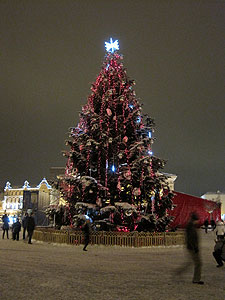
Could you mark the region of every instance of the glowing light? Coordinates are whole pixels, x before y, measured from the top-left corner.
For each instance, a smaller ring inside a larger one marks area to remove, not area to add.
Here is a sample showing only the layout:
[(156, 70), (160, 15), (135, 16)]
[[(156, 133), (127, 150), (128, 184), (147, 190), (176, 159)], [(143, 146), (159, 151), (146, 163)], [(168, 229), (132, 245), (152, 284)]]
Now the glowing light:
[(92, 217), (91, 219), (88, 215), (84, 215), (86, 220), (88, 220), (92, 223), (93, 222)]
[(113, 42), (112, 38), (110, 38), (110, 43), (106, 42), (105, 43), (105, 47), (107, 52), (111, 52), (112, 54), (115, 50), (119, 50), (119, 45), (118, 40), (117, 40)]
[(152, 138), (152, 132), (150, 130), (148, 133), (148, 137), (151, 138)]
[(141, 117), (138, 117), (137, 119), (137, 123), (140, 123), (141, 121)]
[(153, 155), (153, 151), (150, 151), (149, 149), (148, 153), (149, 155)]
[(16, 217), (12, 216), (9, 216), (9, 223), (10, 225), (16, 222)]
[(111, 168), (112, 172), (115, 172), (116, 169), (114, 165), (113, 164)]
[(134, 106), (131, 104), (129, 106), (132, 110)]

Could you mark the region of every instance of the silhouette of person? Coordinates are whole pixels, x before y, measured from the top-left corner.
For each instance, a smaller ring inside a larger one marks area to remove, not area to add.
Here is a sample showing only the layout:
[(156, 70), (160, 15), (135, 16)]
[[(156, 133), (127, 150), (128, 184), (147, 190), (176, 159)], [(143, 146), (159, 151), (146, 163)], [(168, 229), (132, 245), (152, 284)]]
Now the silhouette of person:
[(26, 236), (27, 223), (28, 217), (28, 213), (25, 213), (25, 215), (22, 220), (23, 234), (23, 240), (25, 240)]
[(216, 227), (216, 221), (215, 223), (214, 219), (211, 219), (210, 223), (212, 228), (212, 231), (214, 231)]
[(28, 213), (27, 224), (28, 240), (28, 244), (32, 244), (31, 240), (32, 238), (33, 232), (35, 228), (35, 221), (32, 213), (30, 213), (29, 215)]
[[(194, 271), (192, 283), (195, 284), (204, 284), (204, 283), (201, 279), (201, 267), (202, 265), (199, 252), (199, 241), (198, 234), (196, 228), (197, 227), (199, 218), (198, 218), (197, 214), (193, 213), (192, 213), (189, 221), (186, 227), (185, 238), (186, 236), (186, 246), (188, 253), (189, 257), (194, 265)], [(188, 259), (187, 262), (180, 268), (176, 271), (176, 275), (178, 276), (186, 270), (190, 265), (190, 261)]]
[(223, 265), (223, 261), (225, 261), (225, 240), (223, 238), (219, 238), (221, 239), (217, 240), (215, 246), (214, 245), (214, 250), (213, 255), (215, 259), (218, 264), (217, 267), (222, 267)]
[(82, 230), (84, 233), (84, 246), (83, 251), (87, 251), (87, 249), (86, 249), (89, 243), (90, 239), (90, 221), (88, 220), (86, 220), (84, 224), (82, 226)]
[(207, 218), (204, 222), (205, 232), (206, 234), (208, 230), (208, 226), (209, 224), (208, 219)]
[(2, 218), (3, 223), (2, 230), (3, 228), (3, 232), (2, 239), (4, 239), (5, 233), (6, 231), (7, 239), (9, 239), (8, 230), (9, 232), (9, 218), (5, 210), (5, 213)]
[(18, 218), (17, 218), (15, 223), (13, 223), (12, 228), (13, 240), (15, 240), (19, 241), (19, 233), (21, 230), (21, 224)]

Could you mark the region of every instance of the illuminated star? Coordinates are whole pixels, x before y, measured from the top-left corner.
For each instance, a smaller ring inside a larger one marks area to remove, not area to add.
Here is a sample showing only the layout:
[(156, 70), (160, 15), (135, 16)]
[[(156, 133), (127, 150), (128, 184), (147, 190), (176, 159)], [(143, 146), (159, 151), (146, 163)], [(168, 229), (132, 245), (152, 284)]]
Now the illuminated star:
[(119, 45), (118, 40), (117, 40), (113, 42), (112, 38), (110, 38), (110, 43), (106, 42), (105, 43), (105, 47), (107, 52), (111, 52), (112, 54), (115, 50), (119, 50)]

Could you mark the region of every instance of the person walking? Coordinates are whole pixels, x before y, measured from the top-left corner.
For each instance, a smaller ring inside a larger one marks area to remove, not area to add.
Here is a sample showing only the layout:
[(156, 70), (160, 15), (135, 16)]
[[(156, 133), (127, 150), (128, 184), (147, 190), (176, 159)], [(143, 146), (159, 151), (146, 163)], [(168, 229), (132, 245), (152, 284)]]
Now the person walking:
[(6, 231), (7, 239), (9, 239), (8, 230), (9, 232), (9, 218), (5, 210), (5, 213), (2, 218), (3, 226), (2, 225), (3, 232), (2, 239), (4, 239), (5, 233)]
[(216, 227), (216, 221), (215, 223), (214, 219), (211, 219), (210, 223), (211, 225), (212, 231), (214, 231)]
[(192, 282), (195, 284), (204, 284), (204, 283), (201, 279), (201, 267), (202, 265), (199, 252), (199, 239), (198, 234), (196, 229), (199, 219), (197, 215), (198, 214), (192, 213), (189, 223), (187, 224), (186, 231), (186, 245), (192, 260), (194, 264), (194, 273)]
[(19, 220), (19, 218), (17, 218), (15, 223), (13, 223), (12, 228), (13, 240), (15, 240), (19, 241), (19, 233), (21, 230), (21, 224)]
[(220, 240), (216, 240), (216, 245), (215, 243), (213, 255), (215, 259), (218, 264), (217, 267), (222, 267), (223, 265), (223, 261), (225, 261), (225, 239), (223, 238), (218, 239)]
[(84, 232), (84, 246), (83, 251), (87, 251), (87, 249), (86, 249), (89, 243), (90, 239), (90, 224), (89, 220), (86, 220), (82, 227), (82, 231)]
[(32, 213), (30, 213), (29, 215), (28, 213), (27, 224), (28, 240), (28, 244), (32, 244), (32, 242), (31, 242), (34, 229), (35, 229), (35, 221)]
[(28, 213), (25, 213), (25, 214), (22, 220), (23, 234), (23, 240), (25, 240), (26, 236), (27, 222), (28, 217)]
[(216, 235), (218, 240), (223, 239), (225, 234), (225, 228), (223, 222), (220, 220), (219, 220), (216, 225), (216, 230), (215, 228)]
[[(194, 284), (198, 284), (203, 285), (204, 283), (201, 279), (201, 267), (202, 265), (199, 250), (199, 239), (196, 227), (197, 227), (199, 218), (198, 217), (196, 213), (192, 213), (190, 217), (190, 219), (186, 227), (185, 236), (186, 247), (188, 252), (188, 256), (191, 260), (194, 265), (194, 272), (192, 282)], [(186, 263), (175, 272), (175, 275), (180, 277), (180, 276), (191, 264), (189, 260), (189, 258)]]

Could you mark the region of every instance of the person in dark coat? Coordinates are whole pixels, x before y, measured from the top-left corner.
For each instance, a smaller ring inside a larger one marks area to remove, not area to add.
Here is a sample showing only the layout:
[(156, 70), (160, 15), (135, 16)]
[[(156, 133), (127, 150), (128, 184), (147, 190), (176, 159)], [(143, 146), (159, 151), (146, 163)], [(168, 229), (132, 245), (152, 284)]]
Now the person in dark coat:
[(210, 223), (212, 228), (212, 231), (214, 231), (216, 227), (216, 221), (215, 223), (214, 219), (211, 219)]
[(84, 233), (84, 246), (83, 251), (87, 251), (87, 249), (86, 249), (89, 243), (90, 239), (90, 224), (89, 220), (86, 220), (84, 224), (82, 226), (82, 230)]
[(204, 283), (201, 279), (201, 267), (202, 265), (199, 253), (199, 241), (198, 234), (196, 228), (199, 219), (197, 215), (198, 214), (192, 213), (189, 223), (187, 224), (186, 231), (186, 242), (187, 248), (194, 264), (194, 270), (193, 283), (201, 284), (205, 284)]
[(205, 219), (204, 224), (205, 232), (206, 234), (208, 230), (208, 226), (209, 224), (208, 219)]
[(7, 214), (6, 215), (6, 211), (2, 218), (3, 226), (2, 225), (3, 232), (2, 239), (4, 239), (5, 233), (6, 231), (7, 239), (9, 239), (8, 230), (9, 232), (9, 218)]
[(13, 240), (15, 240), (19, 241), (19, 233), (21, 230), (21, 224), (18, 218), (17, 219), (15, 223), (13, 223), (12, 228)]
[(223, 261), (225, 261), (225, 240), (221, 238), (218, 240), (217, 240), (215, 245), (213, 255), (217, 263), (218, 263), (217, 267), (222, 267), (223, 265)]
[(25, 213), (25, 215), (22, 220), (23, 234), (23, 240), (25, 240), (26, 236), (27, 222), (28, 217), (28, 213)]
[[(194, 264), (194, 273), (192, 283), (197, 284), (204, 284), (204, 283), (201, 279), (201, 267), (202, 265), (199, 252), (199, 241), (198, 234), (196, 229), (198, 222), (198, 216), (194, 213), (192, 213), (189, 221), (186, 227), (185, 237), (186, 239), (186, 247), (188, 251), (189, 256), (191, 260)], [(183, 266), (176, 271), (176, 275), (179, 276), (190, 266), (190, 261), (187, 261)]]
[(35, 221), (32, 213), (30, 214), (28, 214), (27, 223), (28, 240), (28, 244), (32, 244), (31, 240), (32, 238), (33, 232), (35, 228)]

